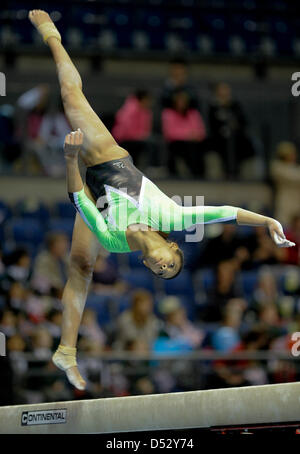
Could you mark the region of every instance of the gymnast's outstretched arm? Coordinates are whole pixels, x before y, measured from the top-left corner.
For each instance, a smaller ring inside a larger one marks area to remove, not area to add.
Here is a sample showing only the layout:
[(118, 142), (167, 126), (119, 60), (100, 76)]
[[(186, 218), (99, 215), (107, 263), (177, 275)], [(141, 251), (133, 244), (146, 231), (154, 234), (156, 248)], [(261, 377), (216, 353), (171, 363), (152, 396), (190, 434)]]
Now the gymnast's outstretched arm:
[(272, 218), (249, 211), (241, 208), (230, 206), (195, 206), (193, 207), (180, 207), (180, 212), (184, 222), (185, 228), (198, 223), (209, 224), (223, 222), (235, 222), (239, 225), (256, 226), (263, 226), (267, 227), (273, 240), (278, 247), (292, 247), (296, 244), (286, 239), (282, 226), (278, 221)]

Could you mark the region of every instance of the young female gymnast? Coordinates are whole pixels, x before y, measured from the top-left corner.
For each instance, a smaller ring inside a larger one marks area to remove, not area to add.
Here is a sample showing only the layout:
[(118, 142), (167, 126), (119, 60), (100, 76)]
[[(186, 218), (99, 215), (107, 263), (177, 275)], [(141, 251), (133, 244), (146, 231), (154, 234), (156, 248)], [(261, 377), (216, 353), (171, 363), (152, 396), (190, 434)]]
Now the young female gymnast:
[[(73, 233), (70, 260), (69, 277), (62, 296), (63, 312), (61, 344), (53, 356), (54, 363), (61, 369), (65, 371), (70, 382), (79, 389), (84, 389), (86, 385), (77, 368), (76, 355), (76, 345), (79, 327), (95, 262), (101, 245), (109, 251), (121, 253), (136, 251), (142, 251), (144, 265), (150, 269), (155, 275), (165, 279), (174, 278), (183, 268), (183, 254), (176, 243), (167, 240), (168, 234), (174, 230), (183, 230), (193, 225), (228, 221), (243, 225), (263, 225), (267, 227), (275, 243), (280, 247), (290, 247), (294, 245), (285, 238), (282, 227), (278, 221), (240, 208), (228, 206), (211, 207), (207, 206), (185, 207), (177, 204), (167, 196), (141, 172), (134, 165), (132, 159), (128, 152), (119, 146), (89, 104), (82, 91), (82, 82), (79, 74), (61, 43), (61, 36), (47, 13), (40, 10), (34, 10), (29, 13), (29, 18), (50, 48), (56, 65), (65, 112), (74, 131), (67, 135), (64, 148), (69, 196), (77, 211)], [(78, 167), (78, 159), (79, 153), (87, 168), (85, 185), (83, 184)]]

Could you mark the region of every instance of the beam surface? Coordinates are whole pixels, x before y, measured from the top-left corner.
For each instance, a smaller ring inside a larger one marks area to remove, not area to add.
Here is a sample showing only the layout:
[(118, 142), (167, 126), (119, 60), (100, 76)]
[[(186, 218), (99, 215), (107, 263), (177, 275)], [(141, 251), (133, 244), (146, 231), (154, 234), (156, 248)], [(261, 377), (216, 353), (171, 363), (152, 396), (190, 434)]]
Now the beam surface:
[(0, 434), (45, 433), (53, 434), (64, 433), (78, 434), (87, 433), (110, 433), (172, 429), (199, 428), (245, 424), (289, 422), (300, 422), (300, 383), (280, 384), (187, 392), (88, 400), (0, 407)]

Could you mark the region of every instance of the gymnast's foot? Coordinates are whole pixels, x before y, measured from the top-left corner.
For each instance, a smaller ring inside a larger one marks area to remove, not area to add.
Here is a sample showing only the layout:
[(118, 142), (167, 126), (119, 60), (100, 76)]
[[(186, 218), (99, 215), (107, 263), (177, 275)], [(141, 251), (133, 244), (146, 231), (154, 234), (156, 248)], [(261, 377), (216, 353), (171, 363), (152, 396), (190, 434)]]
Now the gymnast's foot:
[(49, 15), (49, 14), (44, 11), (40, 10), (31, 10), (29, 13), (29, 18), (32, 23), (37, 29), (40, 34), (41, 34), (43, 39), (46, 44), (48, 42), (47, 41), (50, 37), (54, 37), (61, 41), (61, 36)]
[(84, 390), (86, 386), (86, 382), (85, 381), (80, 374), (77, 366), (76, 357), (76, 348), (67, 347), (60, 345), (52, 358), (53, 363), (60, 369), (65, 372), (70, 383), (78, 389), (80, 390)]

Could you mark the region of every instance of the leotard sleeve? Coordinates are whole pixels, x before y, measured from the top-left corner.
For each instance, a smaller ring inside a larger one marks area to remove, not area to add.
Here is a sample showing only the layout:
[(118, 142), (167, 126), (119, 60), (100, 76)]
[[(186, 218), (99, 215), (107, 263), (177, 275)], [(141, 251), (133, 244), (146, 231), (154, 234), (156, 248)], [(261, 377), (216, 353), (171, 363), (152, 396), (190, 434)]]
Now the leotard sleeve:
[(87, 197), (83, 188), (80, 192), (69, 193), (70, 199), (83, 220), (88, 227), (96, 236), (105, 249), (111, 252), (127, 252), (130, 250), (127, 242), (125, 231), (118, 232), (118, 235), (113, 235), (100, 212), (98, 210), (94, 203)]

